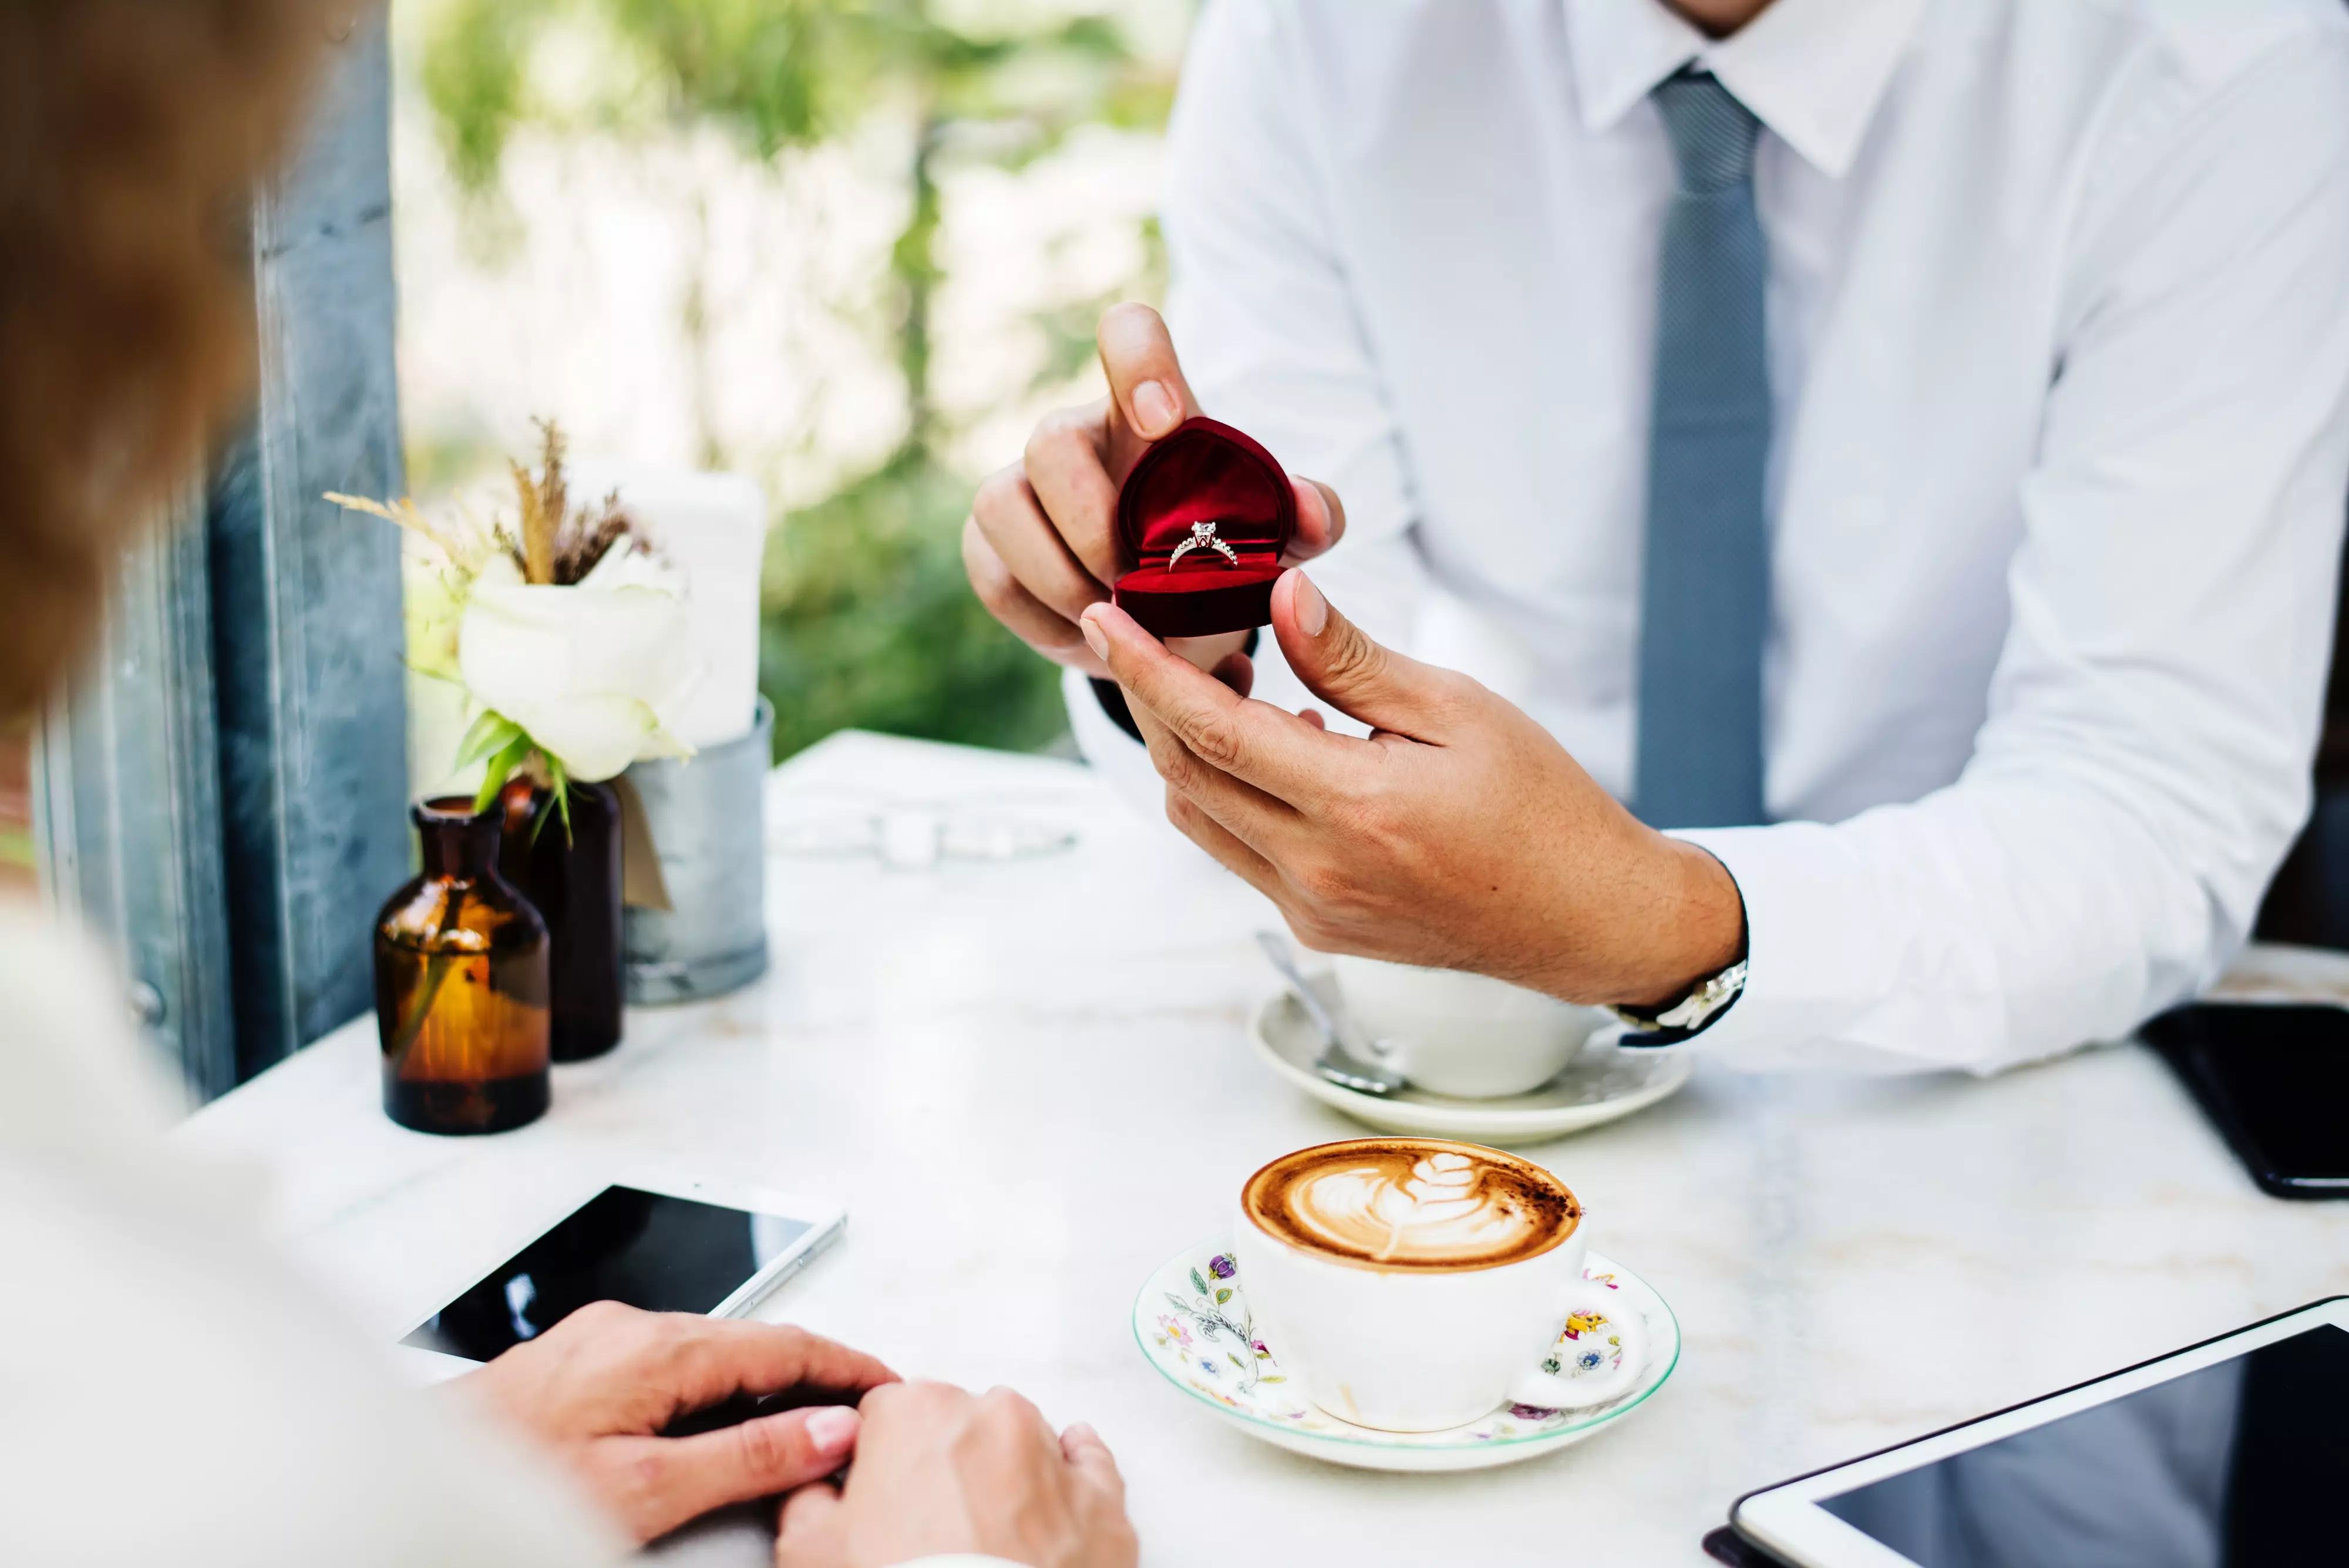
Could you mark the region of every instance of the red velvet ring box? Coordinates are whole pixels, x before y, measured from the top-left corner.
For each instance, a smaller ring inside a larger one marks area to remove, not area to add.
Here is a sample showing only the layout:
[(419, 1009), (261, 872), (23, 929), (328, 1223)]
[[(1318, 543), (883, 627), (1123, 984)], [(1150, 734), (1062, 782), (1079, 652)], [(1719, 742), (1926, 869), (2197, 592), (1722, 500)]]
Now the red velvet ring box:
[[(1152, 447), (1134, 465), (1118, 496), (1118, 526), (1123, 542), (1140, 563), (1113, 585), (1113, 602), (1145, 629), (1161, 638), (1207, 635), (1268, 625), (1271, 590), (1281, 570), (1279, 559), (1294, 535), (1297, 522), (1294, 492), (1286, 472), (1266, 449), (1240, 431), (1209, 419), (1191, 418)], [(1205, 542), (1172, 557), (1195, 534), (1195, 524), (1214, 523), (1214, 537), (1231, 547), (1232, 559)]]

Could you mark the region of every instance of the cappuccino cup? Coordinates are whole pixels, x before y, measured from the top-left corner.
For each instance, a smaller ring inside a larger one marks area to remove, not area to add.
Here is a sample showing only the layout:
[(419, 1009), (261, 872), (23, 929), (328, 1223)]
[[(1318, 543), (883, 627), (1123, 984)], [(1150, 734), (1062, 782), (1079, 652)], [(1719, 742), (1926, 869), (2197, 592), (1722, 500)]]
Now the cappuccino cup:
[(1528, 1092), (1557, 1075), (1608, 1018), (1601, 1011), (1564, 1002), (1547, 995), (1467, 971), (1425, 968), (1345, 955), (1330, 955), (1339, 991), (1374, 1058), (1431, 1093), (1469, 1098), (1499, 1097)]
[[(1254, 1324), (1308, 1400), (1338, 1419), (1379, 1430), (1433, 1431), (1464, 1425), (1509, 1402), (1554, 1410), (1610, 1402), (1635, 1386), (1648, 1355), (1644, 1319), (1603, 1286), (1582, 1278), (1587, 1246), (1579, 1201), (1552, 1173), (1525, 1158), (1488, 1147), (1431, 1138), (1387, 1137), (1326, 1144), (1284, 1155), (1256, 1172), (1244, 1186), (1233, 1251)], [(1571, 1378), (1545, 1366), (1562, 1333), (1570, 1333), (1592, 1370)]]

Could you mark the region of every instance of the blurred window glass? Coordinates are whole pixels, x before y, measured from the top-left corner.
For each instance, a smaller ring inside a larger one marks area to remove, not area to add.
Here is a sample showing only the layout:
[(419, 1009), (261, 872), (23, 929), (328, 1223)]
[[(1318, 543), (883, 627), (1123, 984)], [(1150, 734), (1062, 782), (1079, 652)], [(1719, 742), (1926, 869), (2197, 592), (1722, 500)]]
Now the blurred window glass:
[[(409, 472), (421, 502), (495, 506), (505, 455), (533, 450), (534, 416), (559, 420), (576, 456), (742, 471), (760, 481), (776, 511), (762, 576), (761, 686), (774, 704), (779, 758), (847, 726), (1009, 748), (1050, 747), (1065, 736), (1055, 671), (988, 618), (963, 583), (958, 533), (978, 479), (1014, 460), (1042, 411), (1100, 395), (1092, 324), (1111, 302), (1158, 296), (1163, 263), (1153, 215), (1162, 135), (1193, 7), (1163, 0), (403, 0), (395, 16), (397, 239), (401, 291), (400, 361)], [(447, 695), (415, 684), (414, 767), (433, 784), (463, 720)]]

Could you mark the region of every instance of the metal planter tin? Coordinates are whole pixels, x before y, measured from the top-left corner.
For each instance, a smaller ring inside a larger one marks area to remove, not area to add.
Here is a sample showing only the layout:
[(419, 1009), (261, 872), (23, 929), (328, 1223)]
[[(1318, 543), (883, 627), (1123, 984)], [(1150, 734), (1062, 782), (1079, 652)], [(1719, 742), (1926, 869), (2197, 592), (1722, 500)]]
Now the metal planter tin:
[(666, 910), (631, 906), (625, 911), (624, 943), (626, 996), (633, 1004), (658, 1004), (708, 999), (741, 988), (763, 974), (770, 964), (764, 918), (764, 784), (771, 763), (773, 710), (762, 695), (751, 732), (739, 740), (703, 749), (692, 759), (638, 762), (625, 774), (641, 802), (671, 907)]

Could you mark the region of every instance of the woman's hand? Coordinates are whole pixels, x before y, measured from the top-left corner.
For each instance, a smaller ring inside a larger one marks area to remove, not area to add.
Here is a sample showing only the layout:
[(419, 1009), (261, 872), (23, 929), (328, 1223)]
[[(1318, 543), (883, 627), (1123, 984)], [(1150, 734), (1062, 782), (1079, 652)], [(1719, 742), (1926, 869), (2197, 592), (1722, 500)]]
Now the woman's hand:
[(1006, 1388), (978, 1397), (944, 1383), (901, 1383), (874, 1390), (864, 1401), (864, 1428), (844, 1490), (818, 1482), (793, 1494), (783, 1506), (775, 1553), (776, 1568), (880, 1568), (932, 1554), (980, 1553), (1040, 1568), (1134, 1568), (1139, 1547), (1124, 1510), (1123, 1481), (1109, 1451), (1091, 1428), (1078, 1424), (1056, 1437), (1032, 1404)]
[[(554, 1453), (638, 1541), (650, 1540), (711, 1509), (783, 1492), (839, 1470), (856, 1445), (860, 1423), (854, 1401), (897, 1376), (869, 1355), (796, 1328), (678, 1314), (652, 1314), (607, 1302), (591, 1303), (453, 1384)], [(812, 1405), (686, 1438), (657, 1435), (678, 1417), (740, 1395), (761, 1396), (806, 1392)]]
[[(979, 599), (999, 620), (1048, 659), (1104, 679), (1108, 669), (1089, 649), (1076, 623), (1086, 607), (1110, 598), (1111, 586), (1133, 562), (1124, 558), (1115, 524), (1117, 494), (1128, 473), (1149, 447), (1201, 409), (1187, 385), (1163, 319), (1147, 306), (1126, 303), (1105, 312), (1097, 331), (1100, 357), (1111, 388), (1107, 399), (1045, 417), (1030, 439), (1020, 462), (993, 475), (979, 488), (962, 536), (966, 570)], [(1344, 532), (1343, 514), (1333, 491), (1314, 482), (1292, 478), (1298, 510), (1297, 530), (1284, 563), (1306, 561), (1328, 550)], [(1237, 669), (1226, 669), (1247, 639), (1244, 632), (1167, 641), (1169, 648), (1200, 669), (1215, 670), (1243, 693), (1249, 679), (1243, 656)]]

